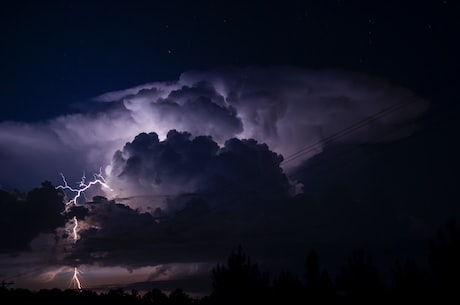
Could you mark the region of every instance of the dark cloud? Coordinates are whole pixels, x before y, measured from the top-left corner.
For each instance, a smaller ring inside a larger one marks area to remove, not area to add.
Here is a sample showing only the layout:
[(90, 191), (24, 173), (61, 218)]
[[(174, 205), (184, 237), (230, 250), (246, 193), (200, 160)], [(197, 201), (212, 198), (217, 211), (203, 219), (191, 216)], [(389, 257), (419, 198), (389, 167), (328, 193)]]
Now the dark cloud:
[[(46, 122), (25, 124), (14, 122), (0, 122), (1, 166), (4, 171), (0, 183), (12, 187), (21, 184), (25, 189), (47, 178), (55, 181), (21, 197), (7, 192), (1, 192), (1, 248), (5, 253), (29, 249), (29, 263), (22, 268), (52, 266), (112, 268), (121, 266), (135, 273), (138, 268), (152, 268), (150, 280), (172, 280), (174, 272), (182, 272), (191, 264), (201, 264), (200, 274), (204, 274), (207, 267), (226, 256), (238, 244), (242, 244), (255, 259), (272, 268), (287, 268), (303, 262), (304, 254), (311, 248), (322, 249), (323, 256), (333, 259), (364, 243), (379, 249), (396, 248), (423, 231), (426, 237), (424, 215), (419, 213), (401, 213), (402, 208), (374, 196), (364, 196), (353, 189), (329, 184), (328, 169), (319, 162), (320, 156), (335, 159), (336, 148), (351, 145), (377, 145), (412, 135), (419, 119), (427, 108), (427, 102), (408, 90), (369, 76), (346, 72), (326, 71), (309, 71), (288, 67), (277, 67), (185, 72), (176, 81), (158, 82), (99, 96), (96, 100), (107, 103), (99, 107), (90, 107), (93, 111), (64, 115)], [(62, 194), (52, 186), (62, 183), (58, 173), (63, 172), (70, 186), (78, 185), (82, 172), (97, 172), (101, 167), (112, 190), (96, 189), (102, 197), (95, 197), (92, 202), (65, 209)], [(14, 273), (8, 265), (13, 259), (4, 259), (2, 269)], [(337, 181), (352, 181), (354, 176), (342, 174)], [(74, 216), (78, 219), (78, 240), (73, 240), (73, 229), (77, 226)], [(360, 181), (366, 186), (372, 173), (367, 173)], [(15, 238), (5, 232), (16, 231)], [(306, 193), (298, 192), (302, 184)]]
[(30, 242), (41, 233), (54, 233), (57, 228), (63, 226), (67, 219), (63, 214), (64, 210), (64, 194), (55, 190), (54, 186), (49, 182), (44, 182), (40, 188), (35, 188), (26, 194), (16, 193), (10, 193), (0, 190), (0, 213), (1, 217), (0, 226), (0, 251), (7, 251), (30, 250)]
[(132, 142), (126, 143), (122, 150), (116, 152), (112, 162), (109, 183), (116, 193), (122, 193), (130, 196), (143, 195), (169, 195), (189, 193), (204, 193), (214, 196), (216, 201), (224, 195), (239, 194), (241, 202), (244, 198), (260, 197), (265, 198), (284, 198), (294, 192), (295, 186), (290, 183), (280, 167), (282, 156), (269, 150), (268, 146), (251, 139), (228, 139), (221, 148), (210, 136), (201, 136), (193, 137), (190, 133), (171, 130), (164, 141), (160, 141), (156, 133), (142, 133), (136, 136)]
[[(267, 68), (250, 67), (184, 72), (178, 80), (152, 83), (116, 92), (107, 93), (95, 98), (96, 102), (80, 108), (79, 112), (59, 116), (44, 122), (32, 123), (0, 122), (1, 165), (10, 174), (0, 178), (0, 183), (5, 187), (33, 188), (45, 178), (60, 184), (58, 172), (63, 172), (72, 181), (78, 181), (82, 171), (95, 172), (109, 164), (114, 152), (141, 132), (155, 132), (161, 140), (165, 140), (168, 130), (188, 131), (193, 136), (211, 136), (221, 147), (229, 138), (254, 139), (258, 142), (267, 144), (272, 151), (287, 157), (308, 145), (317, 144), (315, 149), (282, 167), (292, 167), (320, 152), (325, 139), (349, 126), (372, 117), (363, 128), (356, 129), (337, 139), (343, 142), (366, 142), (392, 140), (407, 136), (415, 129), (417, 120), (428, 107), (428, 103), (411, 91), (378, 78), (356, 73), (335, 71), (312, 71), (290, 67), (275, 67)], [(25, 171), (29, 173), (26, 178), (20, 174)], [(391, 132), (391, 137), (380, 137)]]

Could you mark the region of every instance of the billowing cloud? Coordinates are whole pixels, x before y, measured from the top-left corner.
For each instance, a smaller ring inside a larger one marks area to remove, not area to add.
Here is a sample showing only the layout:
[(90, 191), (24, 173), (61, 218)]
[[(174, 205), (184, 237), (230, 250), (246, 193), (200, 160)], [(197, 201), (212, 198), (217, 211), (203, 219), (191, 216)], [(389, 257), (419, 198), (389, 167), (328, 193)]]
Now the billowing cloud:
[(221, 148), (210, 136), (199, 136), (192, 138), (190, 133), (170, 130), (164, 141), (160, 141), (156, 133), (142, 133), (136, 136), (132, 142), (128, 142), (123, 148), (115, 153), (111, 165), (110, 178), (108, 182), (115, 193), (121, 193), (128, 196), (149, 195), (169, 195), (189, 193), (204, 193), (212, 195), (216, 198), (231, 194), (249, 198), (256, 196), (260, 198), (283, 198), (295, 192), (295, 185), (291, 185), (280, 167), (282, 156), (269, 150), (267, 145), (258, 143), (254, 140), (241, 140), (234, 138), (227, 140)]
[[(286, 156), (297, 152), (299, 148), (322, 140), (369, 117), (375, 117), (366, 126), (341, 138), (342, 141), (366, 142), (385, 132), (389, 132), (393, 127), (399, 130), (392, 137), (405, 136), (413, 127), (414, 120), (426, 110), (427, 102), (417, 97), (410, 91), (382, 80), (364, 75), (332, 71), (307, 71), (295, 68), (285, 67), (268, 69), (247, 68), (183, 73), (178, 82), (155, 84), (148, 84), (143, 87), (101, 95), (95, 100), (104, 101), (123, 101), (126, 108), (130, 110), (135, 120), (149, 126), (163, 138), (169, 129), (190, 131), (195, 135), (210, 135), (220, 143), (224, 140), (235, 136), (242, 138), (253, 138), (260, 142), (268, 144), (271, 149)], [(155, 128), (159, 121), (164, 128)], [(317, 153), (323, 146), (318, 145)], [(236, 119), (241, 120), (241, 127)]]
[(63, 172), (72, 181), (78, 181), (82, 171), (93, 172), (110, 164), (114, 152), (119, 149), (141, 132), (155, 132), (163, 141), (170, 130), (187, 131), (193, 136), (209, 136), (221, 146), (230, 138), (254, 139), (259, 143), (267, 144), (270, 150), (282, 155), (286, 158), (303, 148), (318, 143), (315, 147), (293, 162), (286, 163), (283, 167), (294, 166), (322, 150), (324, 140), (345, 128), (371, 117), (365, 125), (335, 139), (339, 141), (367, 142), (405, 136), (413, 130), (415, 121), (427, 109), (427, 102), (408, 90), (369, 76), (345, 72), (323, 71), (311, 71), (289, 67), (226, 69), (210, 71), (184, 72), (177, 81), (151, 83), (122, 91), (106, 93), (94, 99), (105, 104), (103, 108), (88, 104), (88, 112), (64, 115), (45, 122), (34, 123), (0, 122), (1, 166), (8, 174), (2, 175), (0, 183), (3, 187), (29, 189), (36, 186), (45, 178), (55, 183), (59, 182), (59, 172)]
[[(335, 144), (371, 143), (401, 138), (413, 132), (417, 121), (428, 107), (427, 102), (408, 90), (372, 77), (347, 72), (311, 71), (288, 67), (277, 67), (185, 72), (176, 81), (152, 83), (96, 97), (88, 106), (88, 112), (62, 115), (46, 122), (32, 123), (0, 122), (0, 166), (2, 173), (0, 184), (5, 188), (31, 189), (46, 179), (52, 182), (31, 193), (23, 203), (9, 193), (0, 193), (0, 209), (11, 218), (2, 218), (0, 225), (5, 231), (10, 225), (19, 233), (17, 241), (6, 234), (1, 235), (2, 251), (29, 249), (41, 257), (21, 253), (37, 266), (53, 266), (44, 273), (55, 279), (68, 276), (72, 266), (94, 266), (106, 270), (122, 267), (134, 272), (142, 268), (146, 281), (175, 279), (173, 273), (190, 274), (195, 265), (203, 275), (212, 264), (226, 255), (237, 243), (242, 243), (271, 266), (280, 266), (303, 256), (307, 249), (316, 244), (337, 245), (337, 240), (372, 241), (372, 234), (396, 220), (388, 209), (377, 210), (354, 204), (354, 199), (341, 194), (338, 200), (326, 200), (329, 205), (320, 204), (322, 198), (295, 197), (300, 187), (290, 174), (304, 161), (311, 160), (334, 140)], [(62, 183), (59, 173), (63, 172), (69, 184), (80, 180), (82, 172), (89, 173), (102, 171), (112, 190), (106, 194), (109, 200), (97, 197), (91, 202), (64, 210), (64, 200), (59, 192), (51, 187)], [(72, 231), (76, 225), (73, 216), (78, 217), (78, 240), (73, 240)], [(397, 225), (385, 232), (390, 238), (397, 237)], [(298, 175), (304, 183), (315, 177)], [(1, 267), (14, 275), (12, 268)], [(310, 242), (299, 246), (299, 240)], [(288, 254), (279, 252), (291, 249)], [(386, 212), (389, 218), (381, 217)]]

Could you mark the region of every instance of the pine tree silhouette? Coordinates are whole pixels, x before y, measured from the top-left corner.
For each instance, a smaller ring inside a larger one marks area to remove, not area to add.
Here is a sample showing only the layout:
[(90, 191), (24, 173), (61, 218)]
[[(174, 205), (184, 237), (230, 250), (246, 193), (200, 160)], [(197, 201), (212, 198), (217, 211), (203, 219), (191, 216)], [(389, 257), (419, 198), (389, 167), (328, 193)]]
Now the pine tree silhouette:
[[(436, 241), (431, 241), (429, 251), (429, 263), (431, 270), (432, 285), (434, 289), (434, 295), (438, 301), (443, 300), (447, 300), (450, 302), (460, 300), (458, 293), (460, 286), (460, 280), (459, 276), (460, 270), (460, 232), (457, 228), (455, 219), (451, 218), (447, 223), (445, 227), (445, 231), (439, 229), (437, 236)], [(446, 230), (447, 236), (445, 234)]]
[(233, 251), (227, 261), (227, 265), (218, 265), (212, 269), (212, 285), (213, 289), (212, 296), (216, 303), (221, 304), (242, 304), (243, 302), (256, 303), (260, 303), (265, 302), (268, 297), (269, 278), (267, 274), (262, 274), (257, 264), (253, 264), (250, 259), (243, 251), (241, 245), (239, 245), (237, 251)]
[(365, 254), (363, 250), (355, 250), (352, 254), (348, 261), (347, 265), (343, 266), (336, 280), (339, 293), (343, 296), (345, 302), (352, 304), (382, 304), (386, 302), (385, 289), (377, 270), (372, 263), (371, 257)]

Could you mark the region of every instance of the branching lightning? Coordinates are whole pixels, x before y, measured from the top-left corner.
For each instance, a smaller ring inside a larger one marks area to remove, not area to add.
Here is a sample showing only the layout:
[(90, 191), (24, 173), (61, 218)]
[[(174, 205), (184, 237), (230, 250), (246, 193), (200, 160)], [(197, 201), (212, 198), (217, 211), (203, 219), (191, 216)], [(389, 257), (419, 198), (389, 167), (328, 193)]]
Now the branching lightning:
[(102, 174), (101, 170), (100, 168), (99, 173), (94, 174), (94, 179), (88, 183), (86, 181), (86, 177), (84, 173), (81, 179), (78, 183), (78, 188), (74, 188), (68, 185), (65, 177), (61, 172), (60, 174), (63, 181), (64, 185), (60, 185), (55, 188), (59, 189), (68, 190), (77, 194), (73, 198), (66, 203), (66, 205), (75, 205), (78, 203), (78, 199), (83, 195), (84, 197), (84, 192), (94, 185), (99, 184), (107, 189), (112, 190), (106, 181)]
[[(73, 198), (66, 203), (66, 212), (70, 206), (77, 205), (78, 201), (81, 196), (85, 196), (84, 192), (94, 185), (98, 184), (107, 189), (112, 191), (102, 174), (102, 170), (100, 168), (99, 173), (94, 174), (94, 178), (91, 182), (86, 182), (86, 177), (84, 172), (81, 179), (78, 183), (78, 188), (70, 187), (64, 175), (61, 172), (60, 174), (63, 181), (63, 185), (56, 186), (56, 189), (68, 190), (75, 194)], [(73, 276), (71, 280), (70, 286), (75, 289), (82, 290), (82, 286), (79, 278), (80, 270), (75, 266)], [(77, 218), (75, 215), (73, 218), (74, 224), (72, 229), (73, 235), (74, 243), (76, 243), (79, 237), (78, 232), (79, 223)]]

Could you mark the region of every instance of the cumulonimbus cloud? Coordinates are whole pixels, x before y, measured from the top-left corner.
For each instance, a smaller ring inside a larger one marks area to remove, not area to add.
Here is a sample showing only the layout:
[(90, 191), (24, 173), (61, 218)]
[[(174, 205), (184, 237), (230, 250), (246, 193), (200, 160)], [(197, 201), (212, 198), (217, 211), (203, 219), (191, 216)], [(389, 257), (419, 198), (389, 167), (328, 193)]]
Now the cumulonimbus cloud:
[(290, 182), (281, 168), (282, 156), (271, 151), (266, 144), (262, 144), (252, 139), (243, 139), (231, 138), (221, 147), (209, 136), (199, 136), (192, 138), (190, 133), (170, 130), (165, 140), (160, 141), (156, 133), (142, 133), (115, 153), (111, 165), (108, 183), (115, 193), (122, 193), (128, 196), (151, 195), (169, 195), (191, 193), (200, 193), (214, 196), (213, 202), (219, 201), (219, 197), (228, 198), (230, 193), (234, 195), (239, 194), (239, 201), (243, 201), (244, 197), (273, 200), (279, 198), (284, 198), (296, 192), (296, 185)]
[[(295, 182), (288, 179), (287, 171), (321, 151), (328, 139), (359, 122), (366, 122), (333, 139), (345, 143), (366, 143), (404, 137), (414, 130), (417, 121), (427, 109), (429, 103), (409, 90), (370, 76), (346, 72), (328, 71), (311, 71), (289, 67), (273, 67), (184, 72), (177, 81), (155, 82), (124, 90), (102, 94), (89, 103), (87, 112), (64, 114), (49, 121), (36, 123), (0, 122), (0, 167), (2, 171), (0, 182), (4, 188), (32, 189), (46, 179), (60, 185), (61, 171), (70, 183), (80, 180), (82, 172), (97, 172), (101, 167), (117, 198), (113, 201), (92, 202), (72, 209), (72, 215), (61, 216), (61, 201), (42, 207), (41, 214), (14, 210), (11, 218), (23, 232), (20, 241), (5, 237), (4, 249), (23, 249), (34, 239), (36, 244), (54, 245), (53, 253), (47, 255), (58, 265), (98, 264), (102, 266), (123, 266), (130, 269), (161, 264), (200, 262), (207, 264), (226, 254), (224, 250), (243, 239), (267, 253), (267, 244), (282, 242), (298, 250), (298, 239), (321, 242), (336, 239), (330, 224), (334, 224), (355, 239), (355, 229), (349, 225), (352, 216), (354, 227), (365, 220), (359, 218), (354, 210), (345, 215), (340, 208), (309, 205), (284, 204), (296, 200), (275, 200), (293, 193)], [(74, 215), (78, 215), (80, 239), (75, 242), (68, 234), (75, 224), (67, 221)], [(23, 214), (31, 218), (38, 215), (44, 219), (39, 223), (27, 222), (25, 228)], [(137, 195), (152, 195), (146, 199), (124, 198)], [(329, 219), (326, 232), (321, 231), (324, 219)], [(147, 207), (148, 212), (137, 210), (138, 206)], [(258, 200), (265, 195), (274, 201)], [(295, 162), (284, 161), (295, 155)], [(156, 196), (168, 195), (159, 201)], [(61, 226), (53, 235), (49, 232)], [(64, 220), (69, 227), (61, 227)]]
[[(270, 150), (287, 157), (312, 144), (319, 143), (337, 132), (369, 117), (375, 117), (367, 125), (337, 139), (341, 141), (367, 142), (381, 139), (381, 135), (390, 132), (394, 138), (405, 136), (413, 130), (414, 123), (428, 107), (428, 103), (408, 90), (379, 79), (355, 73), (331, 71), (312, 71), (289, 67), (241, 68), (185, 72), (176, 81), (148, 83), (134, 88), (103, 94), (93, 99), (98, 103), (106, 102), (106, 107), (97, 107), (97, 111), (62, 115), (46, 122), (34, 123), (0, 122), (1, 166), (4, 171), (0, 183), (7, 187), (32, 188), (46, 179), (59, 184), (59, 171), (70, 177), (69, 181), (78, 181), (82, 171), (91, 172), (110, 165), (114, 153), (143, 132), (155, 132), (162, 141), (171, 129), (188, 132), (193, 136), (210, 136), (220, 147), (230, 138), (254, 139), (259, 143), (267, 144)], [(288, 164), (292, 167), (322, 150), (321, 144), (297, 160)], [(402, 105), (397, 110), (388, 112), (384, 115), (374, 115), (394, 105)]]

